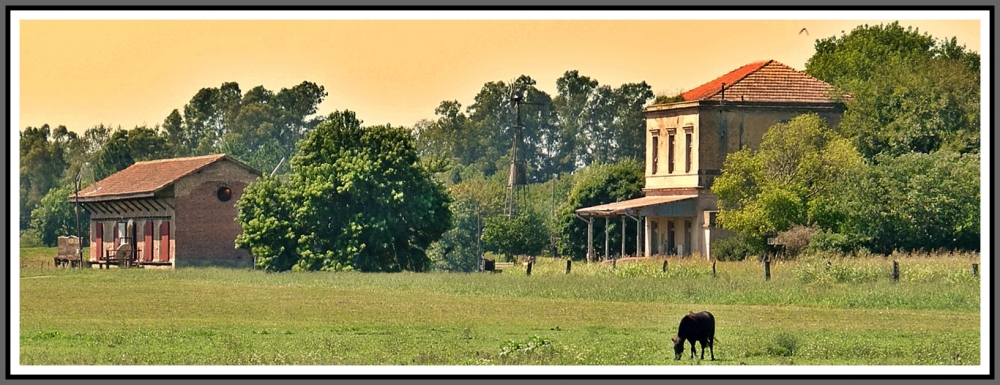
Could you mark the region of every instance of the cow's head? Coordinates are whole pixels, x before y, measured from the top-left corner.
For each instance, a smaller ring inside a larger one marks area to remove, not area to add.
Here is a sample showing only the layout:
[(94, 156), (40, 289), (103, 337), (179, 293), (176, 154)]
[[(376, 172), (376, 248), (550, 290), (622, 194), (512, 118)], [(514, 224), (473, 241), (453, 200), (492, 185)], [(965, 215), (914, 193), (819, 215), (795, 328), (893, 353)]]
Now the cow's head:
[(672, 339), (674, 346), (675, 356), (675, 360), (680, 360), (684, 349), (684, 341), (678, 338), (679, 337), (675, 337)]

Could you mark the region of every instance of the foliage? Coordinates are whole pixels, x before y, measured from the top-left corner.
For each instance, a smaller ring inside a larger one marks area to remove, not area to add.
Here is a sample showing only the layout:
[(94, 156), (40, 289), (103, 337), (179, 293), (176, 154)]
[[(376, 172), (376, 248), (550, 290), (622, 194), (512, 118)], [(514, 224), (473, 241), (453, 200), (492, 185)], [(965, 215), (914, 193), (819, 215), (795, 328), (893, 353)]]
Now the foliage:
[(486, 250), (509, 256), (525, 255), (538, 256), (549, 242), (549, 238), (542, 219), (537, 214), (530, 210), (521, 210), (512, 219), (505, 216), (495, 216), (486, 219), (483, 227), (482, 240)]
[(517, 117), (515, 107), (511, 99), (513, 92), (520, 91), (523, 101), (519, 106), (522, 129), (518, 131), (520, 145), (517, 149), (518, 159), (526, 163), (528, 182), (546, 181), (551, 175), (569, 173), (594, 162), (615, 162), (625, 158), (642, 159), (645, 144), (643, 106), (654, 97), (650, 88), (645, 82), (624, 84), (617, 88), (599, 85), (596, 80), (579, 75), (578, 71), (568, 71), (556, 82), (558, 93), (554, 98), (536, 87), (536, 81), (524, 74), (510, 83), (499, 81), (486, 83), (463, 113), (461, 104), (454, 100), (442, 101), (435, 111), (437, 120), (419, 122), (415, 127), (418, 150), (422, 157), (432, 153), (443, 153), (462, 166), (474, 166), (487, 177), (499, 172), (507, 174)]
[(776, 238), (776, 242), (780, 244), (787, 256), (794, 257), (798, 255), (805, 250), (810, 244), (812, 239), (817, 232), (817, 229), (799, 225), (791, 228), (785, 231), (778, 232)]
[(249, 188), (238, 203), (238, 218), (244, 233), (237, 238), (237, 246), (255, 250), (259, 266), (269, 270), (331, 270), (354, 269), (365, 271), (423, 271), (431, 266), (425, 250), (451, 226), (450, 198), (445, 189), (419, 162), (410, 132), (400, 127), (384, 126), (363, 127), (353, 112), (345, 111), (331, 114), (299, 144), (299, 153), (291, 161), (292, 173), (286, 183), (268, 179), (260, 188)]
[(657, 94), (652, 104), (664, 104), (668, 103), (681, 102), (685, 101), (682, 94), (678, 94), (671, 96), (664, 93)]
[(437, 269), (468, 272), (478, 270), (482, 248), (478, 238), (483, 230), (483, 221), (490, 216), (501, 215), (504, 207), (504, 187), (496, 180), (488, 180), (479, 175), (466, 175), (460, 183), (453, 185), (449, 188), (453, 201), (449, 206), (452, 212), (453, 226), (442, 237), (429, 248), (428, 254)]
[[(636, 161), (627, 159), (615, 164), (595, 164), (588, 167), (575, 177), (574, 184), (565, 204), (559, 209), (559, 222), (560, 238), (563, 243), (559, 247), (560, 253), (569, 256), (573, 259), (586, 259), (587, 245), (587, 224), (576, 217), (575, 211), (581, 208), (627, 200), (641, 197), (644, 184), (644, 172), (643, 165)], [(609, 245), (621, 245), (621, 224), (611, 220), (608, 225)], [(635, 232), (626, 230), (626, 253), (635, 253)], [(605, 222), (594, 219), (594, 242), (600, 241), (596, 234), (605, 234)]]
[(835, 233), (828, 231), (817, 231), (810, 239), (809, 245), (806, 249), (807, 252), (848, 252), (853, 248), (848, 237), (843, 234)]
[(20, 133), (20, 163), (19, 167), (20, 185), (20, 229), (28, 228), (31, 212), (48, 192), (56, 186), (67, 166), (64, 156), (64, 149), (56, 140), (50, 140), (51, 130), (47, 124), (40, 127), (28, 127)]
[(931, 154), (911, 153), (897, 157), (881, 156), (877, 159), (878, 164), (857, 170), (842, 183), (842, 195), (834, 207), (844, 218), (837, 231), (855, 243), (877, 253), (889, 253), (896, 249), (905, 250), (959, 249), (980, 250), (980, 162), (978, 154), (960, 154), (949, 151), (939, 151)]
[(815, 53), (806, 63), (806, 72), (851, 93), (853, 98), (846, 102), (846, 111), (838, 129), (852, 140), (859, 151), (870, 161), (879, 154), (886, 153), (896, 156), (914, 151), (928, 153), (942, 148), (963, 152), (979, 151), (980, 95), (979, 55), (957, 44), (956, 38), (939, 40), (911, 28), (904, 29), (896, 22), (888, 25), (860, 26), (844, 36), (817, 40)]
[(794, 117), (790, 122), (774, 124), (764, 135), (759, 152), (746, 148), (727, 156), (721, 175), (713, 184), (712, 191), (719, 196), (719, 222), (723, 227), (734, 231), (749, 240), (763, 241), (766, 234), (787, 230), (795, 224), (828, 228), (838, 222), (835, 211), (829, 207), (838, 200), (836, 188), (852, 171), (864, 166), (862, 159), (848, 142), (829, 129), (821, 118), (813, 113)]
[(763, 250), (762, 242), (756, 241), (751, 241), (738, 236), (734, 236), (713, 241), (710, 248), (713, 259), (721, 261), (741, 261), (751, 256), (762, 254)]
[[(73, 186), (68, 185), (51, 189), (31, 213), (31, 223), (30, 228), (40, 234), (42, 243), (47, 246), (55, 246), (59, 235), (77, 235), (76, 226), (76, 214), (74, 206), (68, 199), (73, 192)], [(88, 239), (89, 217), (86, 210), (80, 209), (80, 223), (83, 239)]]
[(30, 229), (20, 231), (19, 238), (19, 243), (22, 248), (37, 248), (46, 246), (42, 238), (42, 234), (38, 230)]

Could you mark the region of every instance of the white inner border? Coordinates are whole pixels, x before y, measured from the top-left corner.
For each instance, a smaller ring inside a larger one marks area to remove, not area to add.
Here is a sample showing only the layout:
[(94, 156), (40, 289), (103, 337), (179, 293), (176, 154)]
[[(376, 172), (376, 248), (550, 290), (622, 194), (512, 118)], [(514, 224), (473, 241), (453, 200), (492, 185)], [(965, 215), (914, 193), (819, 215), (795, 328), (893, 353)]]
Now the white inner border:
[[(987, 375), (992, 358), (989, 349), (992, 338), (990, 331), (991, 294), (988, 289), (991, 278), (990, 202), (989, 195), (990, 147), (984, 145), (981, 150), (981, 170), (981, 229), (988, 229), (982, 233), (981, 262), (981, 341), (980, 366), (629, 366), (519, 366), (515, 368), (501, 366), (22, 366), (19, 361), (20, 319), (20, 289), (19, 268), (8, 272), (11, 288), (9, 295), (11, 310), (9, 344), (10, 375), (179, 375), (359, 375), (561, 375), (847, 375)], [(989, 11), (773, 11), (666, 11), (654, 10), (632, 11), (370, 11), (194, 11), (10, 11), (10, 121), (19, 128), (20, 96), (20, 20), (27, 20), (840, 20), (980, 20), (981, 86), (993, 84), (989, 73), (992, 42)], [(992, 109), (990, 89), (983, 87), (981, 104), (981, 138), (981, 143), (990, 143), (990, 121), (987, 112)], [(9, 215), (11, 256), (8, 267), (19, 266), (18, 215)], [(10, 166), (19, 166), (19, 129), (10, 129)], [(11, 202), (20, 202), (18, 172), (13, 172), (8, 182)]]

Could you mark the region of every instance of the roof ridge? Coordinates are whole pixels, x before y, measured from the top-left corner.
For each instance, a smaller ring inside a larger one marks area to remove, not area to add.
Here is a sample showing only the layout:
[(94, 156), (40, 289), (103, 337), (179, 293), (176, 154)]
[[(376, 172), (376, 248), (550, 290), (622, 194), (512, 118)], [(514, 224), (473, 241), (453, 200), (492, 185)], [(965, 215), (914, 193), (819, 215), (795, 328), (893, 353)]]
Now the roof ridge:
[(133, 165), (141, 164), (162, 163), (171, 162), (186, 161), (202, 159), (217, 158), (221, 158), (227, 156), (227, 154), (222, 153), (220, 154), (213, 154), (196, 156), (175, 158), (167, 158), (150, 160), (137, 162), (133, 163)]

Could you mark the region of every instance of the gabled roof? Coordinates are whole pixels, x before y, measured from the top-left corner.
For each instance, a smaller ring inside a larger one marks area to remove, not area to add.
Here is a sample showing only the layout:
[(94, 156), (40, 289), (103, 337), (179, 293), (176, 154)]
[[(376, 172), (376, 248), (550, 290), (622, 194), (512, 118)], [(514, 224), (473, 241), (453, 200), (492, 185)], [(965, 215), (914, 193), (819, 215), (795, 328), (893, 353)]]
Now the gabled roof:
[[(833, 103), (836, 92), (832, 85), (773, 60), (768, 60), (747, 64), (720, 77), (682, 94), (685, 101), (713, 100), (720, 101), (725, 94), (725, 101), (772, 102), (815, 103)], [(843, 100), (848, 100), (852, 97), (848, 94), (842, 94)]]
[[(260, 176), (260, 172), (224, 154), (215, 154), (195, 157), (177, 158), (138, 162), (83, 189), (79, 193), (80, 201), (104, 200), (124, 198), (153, 196), (157, 192), (171, 185), (180, 179), (224, 159), (230, 161)], [(74, 201), (75, 194), (70, 196), (70, 201)]]

